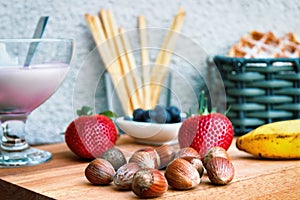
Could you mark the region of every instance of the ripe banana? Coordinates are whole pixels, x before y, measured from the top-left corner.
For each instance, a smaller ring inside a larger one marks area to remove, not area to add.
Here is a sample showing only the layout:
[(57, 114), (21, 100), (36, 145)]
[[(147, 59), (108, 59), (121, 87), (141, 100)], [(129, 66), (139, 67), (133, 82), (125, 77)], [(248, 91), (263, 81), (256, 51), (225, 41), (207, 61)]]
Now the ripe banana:
[(269, 124), (263, 125), (244, 135), (237, 138), (236, 145), (238, 149), (259, 157), (277, 159), (300, 159), (300, 119), (295, 120), (290, 120), (275, 122)]

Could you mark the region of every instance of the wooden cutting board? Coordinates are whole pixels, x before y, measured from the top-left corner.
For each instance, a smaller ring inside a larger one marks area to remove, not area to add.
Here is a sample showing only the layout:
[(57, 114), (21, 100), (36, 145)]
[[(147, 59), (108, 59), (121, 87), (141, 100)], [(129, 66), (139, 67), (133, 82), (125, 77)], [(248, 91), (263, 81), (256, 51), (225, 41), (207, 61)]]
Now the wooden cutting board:
[[(84, 170), (89, 162), (81, 160), (70, 151), (65, 143), (60, 143), (40, 146), (37, 147), (49, 151), (53, 153), (53, 159), (46, 163), (35, 166), (6, 169), (0, 169), (0, 199), (52, 199), (119, 199), (137, 199), (133, 192), (129, 191), (117, 191), (112, 184), (107, 186), (95, 186), (90, 184), (84, 176)], [(231, 146), (228, 150), (235, 168), (235, 176), (233, 180), (229, 185), (223, 186), (215, 186), (211, 184), (205, 173), (202, 178), (202, 182), (194, 189), (183, 191), (173, 190), (171, 187), (163, 196), (157, 199), (223, 199), (299, 199), (300, 195), (300, 160), (268, 160), (256, 158), (236, 149), (234, 140)], [(124, 151), (126, 156), (129, 157), (133, 151), (143, 146), (135, 143), (133, 139), (123, 134), (117, 142), (117, 147)], [(179, 145), (174, 145), (177, 150)]]

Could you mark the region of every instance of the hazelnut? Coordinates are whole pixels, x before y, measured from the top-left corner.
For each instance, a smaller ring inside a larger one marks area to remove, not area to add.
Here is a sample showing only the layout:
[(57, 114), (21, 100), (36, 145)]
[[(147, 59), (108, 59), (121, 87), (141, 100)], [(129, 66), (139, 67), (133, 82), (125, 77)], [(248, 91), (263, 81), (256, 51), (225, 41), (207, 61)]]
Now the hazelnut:
[(148, 168), (144, 168), (139, 170), (134, 174), (132, 182), (132, 191), (138, 196), (142, 198), (153, 198), (161, 196), (166, 192), (168, 188), (168, 184), (166, 179), (162, 173), (157, 169)]
[(203, 163), (204, 167), (206, 166), (210, 159), (212, 159), (214, 157), (223, 157), (229, 160), (231, 160), (229, 155), (227, 151), (224, 148), (216, 146), (211, 148), (205, 153), (203, 160)]
[(191, 163), (186, 160), (182, 158), (178, 158), (174, 160), (167, 166), (165, 173), (165, 176), (170, 186), (176, 189), (182, 190), (191, 189), (197, 186), (200, 182), (200, 176), (197, 170)]
[(213, 157), (213, 158), (209, 160), (206, 166), (206, 168), (207, 174), (211, 182), (216, 185), (223, 185), (227, 184), (232, 181), (232, 180), (234, 176), (234, 167), (230, 160), (226, 159), (228, 158), (220, 157)]
[(162, 169), (166, 167), (174, 158), (176, 154), (175, 150), (174, 150), (173, 146), (172, 146), (168, 144), (164, 144), (164, 145), (159, 146), (155, 148), (155, 149), (158, 154), (160, 158), (160, 164), (159, 169)]
[(143, 148), (138, 150), (131, 155), (128, 162), (133, 162), (137, 163), (140, 167), (145, 168), (153, 168), (157, 169), (160, 165), (160, 160), (159, 156), (156, 151), (153, 147), (149, 147), (147, 148)]
[(100, 157), (101, 158), (106, 160), (110, 162), (114, 168), (116, 170), (117, 170), (122, 166), (127, 163), (127, 161), (124, 154), (123, 153), (120, 149), (114, 147), (106, 150)]
[(112, 182), (115, 171), (111, 163), (106, 160), (99, 158), (97, 158), (88, 164), (88, 165), (85, 170), (85, 175), (88, 180), (93, 184), (98, 185), (106, 185)]
[(176, 158), (183, 157), (200, 157), (200, 155), (194, 148), (190, 147), (184, 147), (186, 148), (181, 148), (178, 152), (177, 151)]
[(134, 163), (127, 163), (119, 168), (116, 173), (113, 179), (113, 181), (118, 190), (130, 190), (131, 188), (131, 187), (133, 176), (141, 167), (138, 164)]
[(185, 157), (180, 157), (183, 159), (187, 160), (189, 162), (195, 167), (199, 174), (200, 178), (203, 176), (204, 170), (201, 159), (198, 157), (191, 157), (187, 156)]
[(144, 152), (144, 151), (152, 153), (155, 149), (154, 147), (150, 146), (144, 146), (146, 147), (142, 147), (136, 150), (135, 152)]

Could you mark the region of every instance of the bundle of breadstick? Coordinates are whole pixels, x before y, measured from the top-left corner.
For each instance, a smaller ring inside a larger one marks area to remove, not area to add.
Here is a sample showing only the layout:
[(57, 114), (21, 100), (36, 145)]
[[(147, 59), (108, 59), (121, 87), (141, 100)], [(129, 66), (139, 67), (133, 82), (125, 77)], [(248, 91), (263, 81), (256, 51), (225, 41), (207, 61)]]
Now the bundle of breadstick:
[(113, 84), (121, 103), (124, 114), (131, 115), (136, 108), (150, 109), (154, 107), (158, 102), (161, 90), (162, 84), (169, 70), (168, 69), (171, 59), (172, 53), (175, 47), (176, 40), (183, 24), (185, 13), (182, 7), (173, 19), (171, 27), (166, 35), (160, 50), (152, 67), (149, 67), (149, 53), (147, 49), (147, 40), (148, 38), (146, 24), (146, 20), (144, 16), (138, 16), (138, 24), (140, 39), (142, 70), (137, 70), (138, 67), (134, 56), (131, 50), (130, 42), (125, 33), (124, 28), (118, 27), (114, 18), (113, 11), (101, 9), (97, 15), (84, 14), (93, 38), (98, 48), (99, 53), (111, 78)]

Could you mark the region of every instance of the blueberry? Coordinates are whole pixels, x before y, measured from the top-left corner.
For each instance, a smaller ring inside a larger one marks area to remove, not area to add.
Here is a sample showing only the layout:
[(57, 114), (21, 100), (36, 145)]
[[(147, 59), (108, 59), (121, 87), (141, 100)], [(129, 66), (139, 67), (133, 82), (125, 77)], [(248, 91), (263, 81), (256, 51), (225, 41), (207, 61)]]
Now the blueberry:
[(166, 112), (166, 123), (172, 123), (172, 121), (171, 114), (168, 112)]
[(143, 122), (144, 120), (143, 115), (144, 117), (144, 113), (145, 111), (143, 109), (139, 108), (137, 109), (135, 109), (133, 113), (133, 119), (134, 121), (138, 121)]
[(171, 123), (178, 123), (182, 121), (181, 116), (177, 116), (179, 117), (172, 119)]
[(156, 123), (157, 112), (154, 110), (149, 110), (149, 115), (152, 122)]
[(144, 111), (143, 115), (142, 119), (143, 117), (143, 122), (151, 122), (150, 114), (150, 110), (145, 110), (147, 111)]
[(165, 107), (161, 106), (162, 105), (158, 105), (149, 113), (152, 115), (150, 115), (153, 122), (160, 123), (170, 123), (171, 119), (171, 118), (170, 114), (166, 111)]
[(179, 118), (181, 122), (180, 115), (181, 111), (175, 106), (169, 106), (167, 109), (167, 110), (170, 114), (172, 119), (170, 120), (174, 123), (178, 122)]

